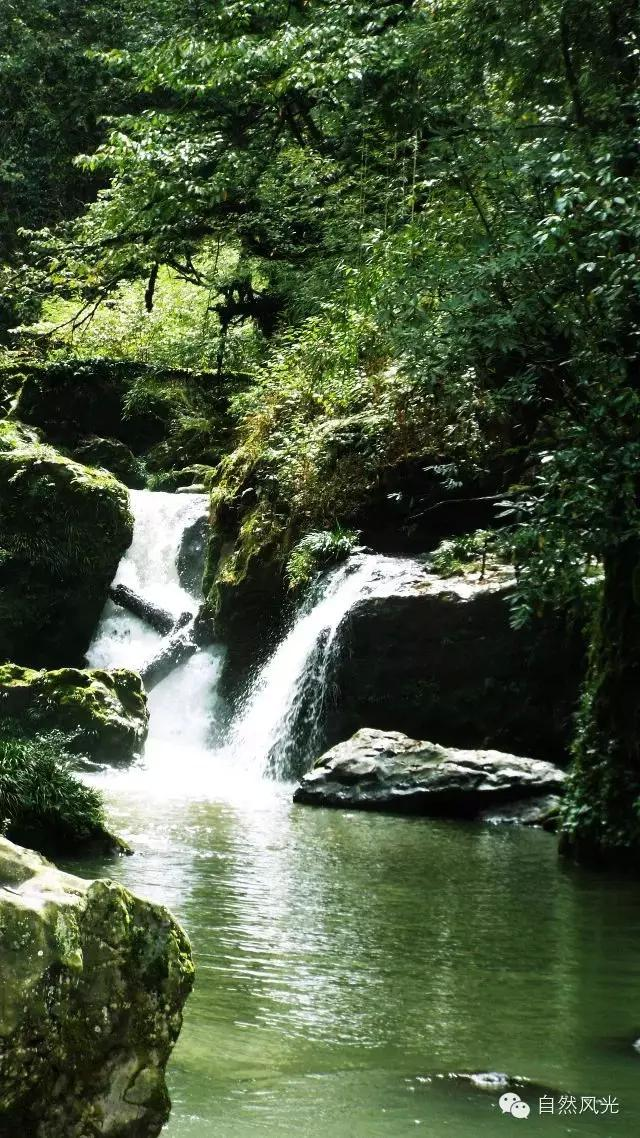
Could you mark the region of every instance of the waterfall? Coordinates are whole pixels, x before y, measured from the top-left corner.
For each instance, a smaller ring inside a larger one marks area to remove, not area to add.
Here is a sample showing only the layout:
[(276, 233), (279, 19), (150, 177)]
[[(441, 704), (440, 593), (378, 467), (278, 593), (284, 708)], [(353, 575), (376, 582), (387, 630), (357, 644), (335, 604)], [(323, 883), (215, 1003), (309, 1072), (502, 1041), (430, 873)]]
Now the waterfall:
[[(147, 600), (178, 616), (185, 612), (196, 614), (202, 599), (200, 584), (203, 556), (199, 565), (190, 565), (182, 555), (190, 530), (206, 517), (208, 500), (204, 494), (172, 494), (142, 490), (129, 492), (134, 522), (133, 541), (119, 567), (114, 583), (126, 585)], [(175, 667), (149, 694), (150, 728), (143, 763), (144, 770), (153, 767), (154, 779), (173, 782), (184, 774), (184, 762), (202, 762), (215, 738), (217, 680), (221, 662), (221, 650), (214, 647), (198, 650), (187, 660)], [(105, 668), (127, 667), (140, 671), (159, 655), (169, 639), (109, 599), (87, 655), (89, 666)]]
[[(361, 599), (397, 593), (426, 574), (424, 565), (415, 561), (361, 553), (321, 577), (297, 612), (285, 637), (250, 684), (236, 712), (225, 741), (220, 735), (225, 718), (217, 690), (223, 652), (217, 645), (200, 650), (173, 668), (149, 693), (150, 730), (142, 762), (128, 771), (115, 771), (104, 777), (128, 780), (127, 786), (149, 794), (151, 772), (153, 792), (171, 796), (206, 797), (228, 785), (256, 786), (264, 776), (284, 780), (301, 774), (322, 749), (326, 708), (334, 694), (335, 666), (341, 646), (341, 632), (346, 615)], [(133, 541), (119, 568), (115, 581), (178, 617), (186, 611), (195, 615), (202, 599), (199, 583), (203, 564), (181, 566), (181, 550), (192, 528), (206, 516), (207, 499), (205, 495), (131, 491), (131, 506), (135, 521)], [(129, 667), (142, 672), (158, 657), (171, 634), (163, 635), (109, 599), (88, 654), (89, 666), (106, 668)]]
[[(132, 489), (130, 493), (130, 505), (134, 520), (133, 540), (119, 567), (113, 583), (126, 585), (147, 600), (178, 616), (186, 611), (196, 614), (201, 598), (197, 591), (188, 591), (181, 582), (178, 561), (183, 538), (189, 527), (207, 515), (207, 496), (202, 494), (174, 494)], [(128, 667), (138, 671), (158, 651), (162, 643), (162, 636), (143, 621), (109, 600), (106, 605), (98, 629), (87, 654), (89, 666), (105, 668)]]
[(424, 566), (416, 561), (366, 554), (353, 557), (323, 577), (309, 595), (284, 639), (261, 670), (246, 694), (232, 727), (228, 745), (235, 765), (257, 776), (267, 774), (277, 778), (289, 778), (300, 775), (319, 754), (323, 743), (324, 711), (333, 694), (334, 667), (340, 648), (340, 632), (345, 616), (364, 597), (388, 595), (425, 576)]

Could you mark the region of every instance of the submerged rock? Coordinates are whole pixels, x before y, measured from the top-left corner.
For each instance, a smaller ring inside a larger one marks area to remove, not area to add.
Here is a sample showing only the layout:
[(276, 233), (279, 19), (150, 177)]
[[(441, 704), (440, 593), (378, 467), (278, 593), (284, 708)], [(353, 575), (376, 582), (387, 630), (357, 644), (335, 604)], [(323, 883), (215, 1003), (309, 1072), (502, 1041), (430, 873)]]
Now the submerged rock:
[(133, 524), (126, 489), (110, 474), (80, 465), (41, 442), (37, 432), (11, 421), (0, 421), (0, 659), (39, 666), (79, 663), (95, 628), (119, 560), (131, 541)]
[(194, 971), (189, 941), (165, 908), (138, 899), (117, 883), (104, 880), (85, 881), (59, 871), (35, 854), (0, 838), (0, 972), (2, 979), (0, 1030), (0, 1138), (90, 1138), (156, 1138), (171, 1110), (164, 1076), (166, 1064), (181, 1027), (183, 1006), (192, 987)]
[(478, 818), (491, 808), (511, 804), (511, 821), (516, 820), (516, 802), (526, 814), (535, 800), (562, 793), (565, 777), (563, 771), (546, 762), (520, 757), (491, 750), (462, 750), (411, 739), (399, 733), (363, 729), (347, 741), (336, 746), (321, 756), (296, 789), (293, 800), (304, 804), (465, 818)]
[(38, 671), (11, 664), (0, 666), (0, 714), (17, 719), (35, 732), (56, 730), (63, 733), (70, 749), (94, 759), (130, 759), (140, 751), (146, 738), (149, 720), (146, 697), (139, 675), (125, 668), (109, 672), (98, 669), (67, 668), (49, 671)]

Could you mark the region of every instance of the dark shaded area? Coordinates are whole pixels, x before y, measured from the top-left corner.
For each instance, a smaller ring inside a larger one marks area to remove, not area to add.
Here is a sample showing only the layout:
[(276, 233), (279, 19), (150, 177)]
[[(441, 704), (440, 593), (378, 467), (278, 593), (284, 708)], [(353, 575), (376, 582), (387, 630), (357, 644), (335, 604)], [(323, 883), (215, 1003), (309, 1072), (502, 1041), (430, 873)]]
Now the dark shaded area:
[(563, 627), (563, 621), (550, 615), (529, 628), (516, 631), (510, 627), (506, 590), (478, 591), (467, 601), (452, 592), (370, 599), (359, 602), (346, 617), (342, 635), (342, 651), (335, 680), (334, 700), (327, 713), (327, 745), (348, 737), (361, 727), (400, 730), (412, 737), (460, 747), (487, 747), (565, 762), (584, 664), (584, 648), (580, 634)]

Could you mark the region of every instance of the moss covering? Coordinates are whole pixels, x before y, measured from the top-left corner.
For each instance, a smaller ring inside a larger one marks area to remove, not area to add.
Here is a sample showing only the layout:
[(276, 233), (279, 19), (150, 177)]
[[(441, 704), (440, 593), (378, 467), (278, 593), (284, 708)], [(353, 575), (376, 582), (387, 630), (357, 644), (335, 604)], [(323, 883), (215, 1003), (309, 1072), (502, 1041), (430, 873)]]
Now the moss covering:
[(632, 538), (613, 551), (604, 561), (604, 579), (593, 623), (588, 672), (582, 697), (573, 749), (573, 764), (563, 811), (561, 850), (580, 861), (601, 865), (615, 864), (637, 871), (640, 857), (640, 706), (638, 702), (638, 679), (640, 664), (640, 544)]
[(179, 370), (163, 370), (124, 360), (94, 359), (90, 360), (71, 360), (31, 366), (19, 376), (20, 392), (16, 408), (16, 416), (26, 423), (41, 428), (56, 445), (75, 446), (87, 435), (103, 436), (125, 443), (138, 456), (144, 456), (148, 471), (161, 472), (195, 463), (215, 465), (230, 443), (228, 396), (243, 380), (225, 375), (222, 383), (217, 376)]
[(192, 465), (152, 475), (149, 480), (151, 488), (158, 491), (170, 492), (182, 488), (187, 488), (195, 486), (203, 486), (207, 488), (211, 486), (215, 480), (216, 468), (209, 465), (196, 463)]
[(96, 436), (85, 439), (74, 449), (72, 457), (87, 466), (100, 468), (108, 471), (115, 475), (123, 484), (132, 489), (142, 489), (146, 484), (146, 478), (144, 468), (141, 462), (124, 443), (114, 439), (107, 439)]
[(35, 855), (0, 839), (0, 880), (11, 888), (0, 892), (0, 968), (3, 979), (3, 1014), (0, 1023), (0, 1134), (36, 1138), (84, 1138), (98, 1133), (118, 1138), (156, 1138), (170, 1111), (163, 1071), (181, 1026), (183, 1005), (191, 989), (194, 972), (189, 943), (179, 926), (163, 908), (138, 899), (120, 885), (109, 881), (88, 882), (59, 872)]
[(40, 441), (37, 431), (6, 419), (0, 422), (0, 661), (10, 659), (31, 664), (76, 663), (85, 651), (105, 600), (107, 588), (116, 571), (119, 560), (131, 541), (133, 525), (126, 490), (112, 475), (80, 465)]
[(148, 722), (146, 697), (139, 675), (126, 669), (120, 669), (109, 672), (97, 669), (82, 670), (73, 668), (37, 671), (12, 664), (0, 665), (0, 709), (7, 715), (17, 718), (34, 732), (58, 731), (63, 734), (71, 750), (98, 759), (129, 759), (140, 750), (146, 737)]

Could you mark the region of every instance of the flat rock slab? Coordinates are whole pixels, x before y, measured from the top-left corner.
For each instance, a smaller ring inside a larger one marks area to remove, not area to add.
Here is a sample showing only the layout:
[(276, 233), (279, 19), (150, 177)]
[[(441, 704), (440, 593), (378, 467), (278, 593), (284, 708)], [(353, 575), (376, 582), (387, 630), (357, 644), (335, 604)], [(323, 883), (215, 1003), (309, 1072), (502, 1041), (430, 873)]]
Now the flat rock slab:
[(492, 820), (540, 822), (551, 804), (563, 791), (566, 773), (548, 762), (511, 755), (494, 750), (475, 750), (444, 747), (430, 742), (413, 740), (400, 733), (363, 729), (347, 741), (339, 744), (322, 755), (294, 792), (294, 801), (311, 805), (397, 812), (456, 818), (482, 818)]

